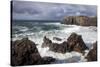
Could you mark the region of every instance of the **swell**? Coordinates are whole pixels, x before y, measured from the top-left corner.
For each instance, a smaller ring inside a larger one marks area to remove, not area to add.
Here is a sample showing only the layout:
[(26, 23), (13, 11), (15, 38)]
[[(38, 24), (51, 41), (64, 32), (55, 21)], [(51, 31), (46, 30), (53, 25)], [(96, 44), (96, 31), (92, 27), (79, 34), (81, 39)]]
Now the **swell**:
[[(15, 26), (15, 29), (16, 29), (17, 29), (17, 33), (16, 34), (16, 30), (14, 30), (13, 36), (12, 40), (16, 40), (20, 39), (19, 40), (25, 37), (27, 37), (31, 40), (35, 42), (35, 43), (39, 45), (37, 47), (39, 51), (39, 52), (42, 57), (47, 56), (51, 56), (51, 57), (59, 59), (61, 61), (56, 61), (56, 63), (68, 62), (69, 61), (70, 62), (71, 60), (70, 59), (68, 60), (68, 58), (73, 58), (71, 59), (78, 62), (81, 61), (85, 61), (84, 56), (83, 57), (80, 53), (74, 52), (69, 53), (67, 52), (64, 54), (56, 53), (48, 50), (48, 48), (42, 48), (41, 46), (43, 42), (43, 40), (42, 42), (44, 36), (46, 36), (51, 40), (56, 43), (60, 43), (66, 40), (67, 40), (67, 39), (72, 32), (75, 32), (83, 36), (83, 39), (86, 44), (90, 49), (92, 46), (91, 44), (97, 40), (97, 36), (96, 33), (97, 35), (97, 30), (95, 29), (98, 29), (94, 26), (90, 26), (86, 27), (74, 25), (65, 25), (57, 23), (55, 24), (56, 23), (51, 23), (47, 24), (49, 23), (45, 23), (43, 24), (39, 24), (41, 25), (35, 24), (31, 26), (27, 26), (27, 23), (25, 26), (21, 25), (23, 26), (19, 25)], [(60, 41), (53, 40), (53, 37), (57, 37), (63, 39)], [(48, 28), (50, 29), (45, 30), (45, 28)], [(33, 31), (36, 29), (38, 31)], [(44, 28), (41, 27), (46, 27)], [(64, 60), (65, 58), (65, 62)], [(52, 27), (49, 27), (50, 26)]]

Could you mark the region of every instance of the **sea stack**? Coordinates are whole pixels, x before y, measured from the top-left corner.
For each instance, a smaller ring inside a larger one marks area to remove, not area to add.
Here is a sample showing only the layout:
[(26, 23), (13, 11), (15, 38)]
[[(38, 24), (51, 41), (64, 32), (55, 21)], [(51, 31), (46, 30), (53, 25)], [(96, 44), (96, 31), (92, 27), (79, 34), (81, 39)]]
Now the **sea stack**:
[(62, 21), (63, 24), (71, 25), (75, 25), (88, 26), (97, 26), (97, 17), (96, 16), (92, 17), (84, 16), (65, 16), (63, 20)]

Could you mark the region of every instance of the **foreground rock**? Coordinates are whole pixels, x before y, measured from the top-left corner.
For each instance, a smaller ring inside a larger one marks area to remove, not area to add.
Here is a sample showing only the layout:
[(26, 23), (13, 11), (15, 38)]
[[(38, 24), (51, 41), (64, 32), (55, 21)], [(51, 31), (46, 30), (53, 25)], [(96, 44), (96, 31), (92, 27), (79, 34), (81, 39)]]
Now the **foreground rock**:
[(38, 61), (38, 64), (50, 64), (56, 61), (56, 59), (51, 57), (44, 57)]
[(52, 43), (50, 47), (49, 48), (50, 50), (55, 52), (62, 53), (66, 53), (67, 51), (67, 45), (68, 45), (66, 41), (64, 42), (59, 44), (55, 43)]
[(52, 41), (50, 40), (45, 36), (43, 40), (42, 48), (43, 47), (49, 47), (49, 50), (60, 53), (64, 53), (67, 52), (67, 42), (64, 42), (60, 44), (56, 43), (52, 43)]
[(13, 52), (12, 55), (12, 63), (10, 64), (15, 65), (22, 65), (35, 64), (37, 63), (40, 58), (41, 60), (41, 57), (36, 47), (35, 43), (29, 40), (27, 39), (29, 38), (23, 38), (22, 40), (18, 40), (12, 43), (13, 48), (12, 51)]
[(17, 40), (13, 42), (12, 41), (11, 55), (11, 65), (13, 66), (26, 65), (30, 65), (43, 64), (47, 64), (48, 63), (49, 64), (55, 60), (54, 58), (48, 57), (44, 57), (42, 58), (39, 53), (36, 47), (36, 44), (28, 39), (29, 38), (24, 38), (21, 40)]
[(53, 37), (53, 40), (60, 41), (63, 39), (57, 37)]
[(93, 45), (93, 47), (89, 52), (86, 57), (88, 61), (97, 61), (97, 43), (96, 41)]
[(59, 44), (57, 43), (52, 43), (52, 41), (45, 37), (44, 37), (43, 41), (44, 39), (43, 45), (42, 43), (42, 47), (49, 47), (50, 50), (56, 52), (60, 53), (64, 53), (68, 52), (75, 51), (82, 53), (84, 53), (84, 50), (88, 49), (88, 48), (85, 44), (81, 36), (82, 35), (77, 35), (76, 33), (72, 33), (67, 40), (67, 43), (65, 40), (64, 42)]
[(50, 47), (52, 45), (52, 41), (45, 36), (44, 35), (42, 47)]
[(83, 53), (84, 51), (85, 50), (89, 48), (85, 45), (85, 44), (81, 36), (82, 35), (75, 34), (77, 33), (73, 33), (68, 37), (67, 41), (68, 45), (68, 50), (71, 51), (75, 51)]
[(64, 18), (62, 22), (64, 24), (69, 24), (74, 25), (72, 24), (76, 25), (87, 26), (97, 26), (97, 17), (93, 17), (83, 16), (68, 16), (64, 17)]

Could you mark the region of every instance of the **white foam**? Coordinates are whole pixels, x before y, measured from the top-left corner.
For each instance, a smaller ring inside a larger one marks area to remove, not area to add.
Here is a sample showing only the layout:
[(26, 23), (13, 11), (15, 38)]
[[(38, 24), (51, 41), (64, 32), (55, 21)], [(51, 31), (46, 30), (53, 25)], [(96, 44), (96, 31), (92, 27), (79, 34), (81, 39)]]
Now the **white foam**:
[(68, 62), (66, 63), (72, 62), (76, 61), (74, 62), (78, 61), (76, 62), (82, 62), (86, 61), (86, 60), (82, 54), (74, 51), (69, 53), (70, 52), (66, 52), (65, 54), (53, 52), (54, 51), (49, 51), (49, 50), (48, 46), (47, 48), (42, 48), (38, 46), (38, 48), (39, 52), (42, 57), (47, 56), (49, 56), (57, 59), (56, 63), (63, 63)]
[(28, 30), (28, 28), (24, 26), (14, 26), (13, 29), (18, 29), (19, 31), (23, 31), (23, 32)]
[[(37, 47), (39, 52), (42, 57), (46, 56), (50, 56), (59, 60), (55, 62), (59, 63), (66, 62), (70, 62), (74, 61), (81, 62), (88, 61), (84, 58), (89, 51), (88, 50), (86, 51), (84, 57), (81, 53), (75, 52), (69, 52), (71, 53), (67, 52), (65, 54), (57, 53), (51, 51), (50, 52), (48, 47), (46, 48), (42, 48), (41, 46), (43, 42), (43, 37), (46, 36), (51, 40), (54, 42), (58, 43), (62, 43), (63, 41), (67, 41), (67, 39), (70, 35), (73, 31), (74, 32), (78, 34), (82, 35), (82, 37), (87, 46), (90, 48), (92, 47), (92, 43), (96, 41), (97, 39), (97, 28), (93, 26), (87, 27), (80, 26), (74, 25), (70, 25), (56, 24), (57, 25), (61, 27), (61, 30), (55, 30), (43, 31), (43, 30), (39, 32), (29, 32), (20, 34), (16, 34), (15, 36), (16, 37), (12, 39), (14, 40), (19, 39), (23, 37), (27, 37), (25, 36), (30, 37), (28, 38), (37, 44), (39, 45)], [(62, 39), (62, 41), (57, 41), (53, 40), (53, 37), (57, 37)], [(26, 31), (25, 29), (21, 31)]]

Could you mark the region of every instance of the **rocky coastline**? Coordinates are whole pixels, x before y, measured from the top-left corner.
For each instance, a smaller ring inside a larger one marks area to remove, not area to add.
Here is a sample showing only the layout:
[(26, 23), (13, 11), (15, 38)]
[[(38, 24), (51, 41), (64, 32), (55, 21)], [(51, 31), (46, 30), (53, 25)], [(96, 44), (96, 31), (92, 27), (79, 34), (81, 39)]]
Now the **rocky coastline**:
[(55, 61), (55, 59), (51, 57), (41, 57), (36, 46), (36, 44), (27, 38), (22, 38), (24, 39), (14, 41), (13, 43), (12, 41), (11, 52), (11, 64), (12, 66), (16, 66), (29, 65), (35, 65), (46, 64), (50, 64), (50, 63)]
[[(54, 63), (57, 59), (52, 57), (47, 56), (43, 57), (41, 57), (39, 52), (38, 51), (37, 46), (36, 48), (37, 44), (34, 44), (36, 43), (30, 40), (28, 39), (30, 38), (22, 38), (24, 39), (13, 41), (11, 43), (11, 65), (14, 66), (30, 65), (35, 65), (46, 64), (50, 64)], [(67, 52), (75, 51), (83, 54), (81, 55), (84, 55), (85, 50), (89, 50), (89, 51), (85, 58), (88, 60), (86, 61), (97, 61), (97, 42), (95, 43), (93, 43), (93, 48), (91, 49), (88, 48), (84, 42), (81, 35), (75, 34), (77, 33), (72, 33), (68, 38), (67, 40), (59, 44), (60, 43), (53, 43), (50, 39), (45, 36), (44, 35), (42, 46), (41, 46), (42, 48), (49, 47), (49, 50), (57, 53), (61, 53), (63, 54)], [(62, 39), (58, 38), (56, 38), (60, 40)]]
[(87, 26), (97, 26), (97, 17), (96, 16), (92, 17), (84, 16), (65, 16), (62, 21), (61, 23), (64, 24), (70, 25), (74, 25)]

